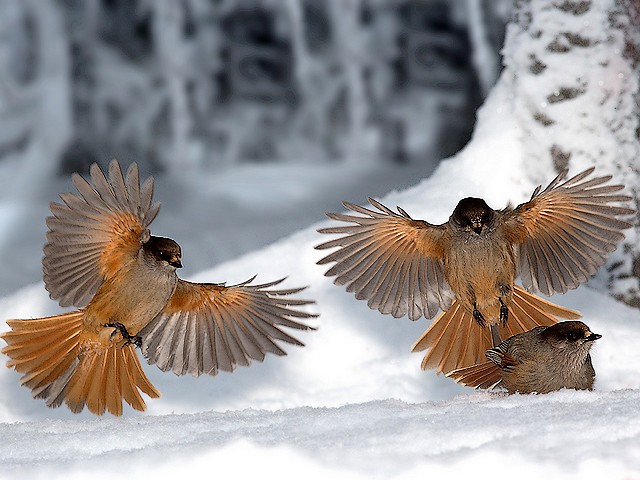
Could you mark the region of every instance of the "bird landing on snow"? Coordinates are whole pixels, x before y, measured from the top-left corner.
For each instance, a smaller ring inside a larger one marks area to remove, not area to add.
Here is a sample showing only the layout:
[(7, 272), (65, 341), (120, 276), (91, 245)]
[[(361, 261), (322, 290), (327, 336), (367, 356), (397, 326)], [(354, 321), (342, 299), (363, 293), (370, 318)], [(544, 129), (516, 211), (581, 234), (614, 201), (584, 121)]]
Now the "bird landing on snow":
[[(443, 310), (413, 347), (413, 351), (427, 350), (422, 363), (424, 369), (433, 368), (444, 373), (481, 362), (487, 349), (499, 344), (501, 340), (537, 327), (553, 325), (560, 318), (573, 320), (580, 317), (579, 313), (554, 304), (537, 296), (535, 291), (547, 295), (566, 292), (587, 281), (604, 263), (607, 256), (624, 237), (622, 231), (632, 225), (623, 219), (635, 211), (620, 205), (632, 199), (619, 193), (623, 186), (607, 184), (612, 176), (591, 177), (594, 167), (566, 180), (567, 171), (563, 171), (545, 188), (537, 187), (529, 200), (513, 208), (493, 210), (480, 198), (462, 198), (446, 224), (437, 225), (414, 219), (399, 206), (396, 213), (373, 199), (369, 199), (374, 210), (344, 202), (345, 207), (359, 215), (332, 213), (326, 215), (343, 224), (318, 230), (324, 234), (337, 234), (338, 238), (319, 244), (316, 249), (336, 249), (320, 260), (319, 264), (334, 263), (325, 275), (335, 277), (334, 282), (382, 313), (415, 320), (421, 317), (432, 318)], [(519, 277), (524, 289), (514, 282)]]
[(176, 269), (182, 267), (182, 252), (175, 240), (151, 235), (148, 228), (161, 206), (152, 202), (153, 178), (140, 185), (138, 167), (132, 163), (124, 177), (118, 161), (110, 162), (108, 179), (96, 163), (90, 167), (92, 184), (76, 173), (72, 178), (79, 194), (61, 194), (62, 204), (52, 203), (43, 261), (44, 281), (52, 299), (58, 300), (61, 306), (76, 306), (78, 311), (46, 318), (7, 321), (11, 330), (1, 336), (8, 345), (1, 351), (10, 357), (8, 366), (23, 374), (21, 383), (31, 389), (33, 397), (44, 399), (51, 408), (65, 403), (73, 412), (81, 412), (85, 406), (94, 414), (122, 414), (123, 400), (137, 410), (146, 410), (140, 391), (152, 398), (160, 396), (142, 370), (136, 351), (137, 345), (149, 363), (179, 375), (188, 373), (196, 376), (234, 370), (238, 366), (248, 366), (252, 360), (262, 361), (267, 353), (286, 355), (279, 343), (302, 345), (287, 329), (307, 330), (313, 328), (302, 321), (317, 316), (303, 310), (311, 302), (294, 296), (304, 288), (275, 288), (282, 280), (252, 285), (253, 279), (236, 285), (186, 282), (177, 276)]

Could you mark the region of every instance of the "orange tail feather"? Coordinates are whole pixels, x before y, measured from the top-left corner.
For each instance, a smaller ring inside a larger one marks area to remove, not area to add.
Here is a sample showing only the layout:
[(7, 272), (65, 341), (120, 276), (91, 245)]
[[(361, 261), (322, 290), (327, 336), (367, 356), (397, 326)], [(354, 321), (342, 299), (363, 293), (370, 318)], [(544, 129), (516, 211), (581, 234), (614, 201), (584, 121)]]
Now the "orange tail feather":
[[(423, 359), (422, 369), (435, 369), (439, 373), (446, 373), (486, 361), (484, 352), (494, 346), (489, 328), (479, 326), (470, 312), (466, 311), (455, 299), (448, 310), (441, 313), (433, 322), (429, 328), (412, 347), (413, 352), (428, 350)], [(514, 290), (507, 323), (499, 326), (500, 339), (505, 339), (516, 334), (525, 332), (542, 325), (547, 326), (558, 322), (558, 318), (571, 319), (580, 318), (580, 313), (554, 304), (528, 292), (516, 285)]]
[(501, 371), (497, 364), (491, 361), (485, 362), (454, 370), (446, 374), (447, 377), (453, 378), (456, 382), (470, 387), (484, 389), (492, 389), (498, 386), (502, 379)]
[(160, 394), (149, 381), (143, 372), (133, 346), (120, 347), (116, 345), (83, 340), (83, 311), (79, 311), (56, 316), (29, 320), (11, 320), (6, 323), (13, 329), (1, 335), (7, 344), (1, 351), (11, 358), (6, 365), (23, 374), (21, 383), (31, 389), (34, 398), (43, 398), (49, 407), (58, 407), (64, 401), (75, 414), (82, 411), (85, 405), (92, 413), (100, 415), (107, 411), (115, 415), (122, 415), (122, 399), (137, 410), (145, 411), (146, 405), (138, 390), (142, 391), (152, 398), (157, 398)]

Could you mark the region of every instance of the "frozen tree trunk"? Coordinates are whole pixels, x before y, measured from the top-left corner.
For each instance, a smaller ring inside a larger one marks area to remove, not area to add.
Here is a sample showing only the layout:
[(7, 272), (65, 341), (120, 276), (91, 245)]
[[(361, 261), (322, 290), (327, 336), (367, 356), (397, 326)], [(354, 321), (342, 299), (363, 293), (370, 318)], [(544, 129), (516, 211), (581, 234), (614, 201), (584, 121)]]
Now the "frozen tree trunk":
[(169, 152), (161, 152), (160, 158), (164, 160), (165, 168), (179, 170), (189, 166), (190, 160), (188, 149), (188, 142), (191, 129), (191, 118), (188, 106), (187, 95), (184, 75), (186, 70), (184, 63), (187, 57), (185, 49), (183, 34), (184, 15), (182, 3), (171, 0), (158, 0), (152, 3), (154, 10), (154, 44), (157, 48), (161, 76), (164, 78), (168, 95), (171, 136), (168, 140)]
[(30, 0), (25, 4), (33, 18), (36, 35), (37, 67), (34, 82), (26, 87), (24, 93), (28, 93), (37, 107), (32, 119), (32, 141), (25, 153), (20, 175), (10, 186), (23, 192), (31, 188), (39, 188), (42, 182), (54, 174), (58, 168), (58, 162), (73, 133), (71, 109), (71, 97), (68, 73), (70, 63), (67, 40), (63, 19), (55, 2), (51, 0)]
[(303, 90), (305, 97), (310, 93), (306, 88), (309, 83), (308, 76), (312, 70), (310, 57), (304, 36), (304, 21), (303, 17), (302, 6), (299, 0), (286, 0), (285, 5), (291, 24), (291, 31), (292, 45), (295, 61), (295, 74)]
[(367, 57), (367, 46), (363, 30), (359, 22), (361, 7), (361, 0), (329, 0), (329, 7), (332, 26), (335, 32), (336, 45), (339, 50), (340, 62), (345, 76), (347, 92), (347, 110), (349, 118), (349, 129), (346, 138), (345, 161), (361, 164), (365, 162), (369, 163), (376, 157), (371, 153), (377, 146), (369, 145), (373, 139), (370, 135), (372, 133), (371, 129), (367, 124), (369, 113), (369, 102), (366, 97), (364, 63)]
[[(67, 0), (60, 9), (65, 20), (66, 34), (66, 40), (70, 54), (68, 70), (70, 96), (68, 100), (73, 120), (73, 136), (71, 150), (78, 151), (62, 159), (62, 171), (75, 171), (86, 166), (94, 160), (108, 161), (109, 159), (99, 158), (99, 146), (102, 140), (96, 101), (100, 87), (97, 70), (96, 53), (98, 49), (98, 33), (99, 0)], [(89, 158), (82, 158), (90, 153)]]
[(303, 101), (302, 105), (297, 114), (300, 121), (299, 137), (292, 144), (288, 153), (289, 158), (304, 158), (308, 161), (323, 158), (317, 151), (312, 151), (312, 145), (320, 139), (326, 140), (328, 136), (326, 113), (327, 101), (327, 90), (333, 90), (328, 84), (323, 62), (319, 64), (312, 57), (309, 51), (305, 36), (305, 28), (302, 4), (300, 0), (286, 0), (284, 4), (291, 24), (291, 41), (294, 60), (294, 73)]
[(479, 77), (483, 97), (485, 97), (491, 88), (496, 82), (500, 69), (499, 70), (500, 59), (497, 52), (494, 51), (488, 39), (487, 24), (482, 6), (482, 0), (466, 0), (466, 7), (468, 18), (469, 32), (472, 40), (473, 50), (473, 62)]
[(30, 0), (29, 4), (36, 17), (38, 36), (38, 45), (40, 53), (39, 75), (40, 79), (39, 88), (41, 102), (41, 115), (39, 119), (39, 137), (41, 145), (41, 149), (52, 165), (59, 160), (64, 149), (70, 140), (73, 132), (71, 109), (71, 94), (68, 74), (70, 67), (70, 61), (66, 33), (64, 29), (64, 23), (57, 5), (51, 0), (38, 1)]
[[(515, 0), (515, 21), (508, 27), (504, 50), (505, 75), (510, 76), (514, 114), (522, 131), (526, 174), (537, 183), (545, 183), (552, 174), (567, 167), (572, 175), (595, 164), (598, 174), (612, 174), (616, 180), (624, 182), (637, 207), (639, 190), (638, 95), (638, 24), (637, 8), (630, 0)], [(611, 257), (595, 281), (600, 287), (607, 288), (615, 296), (633, 305), (640, 306), (638, 277), (640, 273), (637, 218), (633, 218), (636, 227), (626, 231), (627, 239)]]

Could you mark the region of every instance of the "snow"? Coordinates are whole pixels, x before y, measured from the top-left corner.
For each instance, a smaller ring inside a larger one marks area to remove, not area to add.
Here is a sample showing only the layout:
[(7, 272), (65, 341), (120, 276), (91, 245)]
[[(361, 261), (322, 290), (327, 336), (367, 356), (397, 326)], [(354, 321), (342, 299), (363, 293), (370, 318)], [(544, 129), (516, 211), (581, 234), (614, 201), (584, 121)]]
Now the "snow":
[[(414, 322), (380, 315), (333, 284), (315, 262), (324, 254), (312, 248), (323, 240), (315, 230), (330, 223), (322, 219), (322, 211), (339, 209), (337, 198), (364, 204), (366, 195), (375, 195), (390, 207), (400, 205), (415, 218), (444, 223), (461, 196), (481, 196), (494, 208), (527, 200), (535, 186), (524, 173), (523, 144), (529, 141), (512, 109), (512, 77), (504, 74), (478, 115), (478, 127), (469, 146), (453, 158), (442, 162), (432, 175), (429, 165), (364, 174), (356, 165), (295, 168), (288, 166), (255, 166), (217, 174), (186, 171), (157, 179), (156, 197), (164, 205), (152, 231), (177, 239), (183, 246), (186, 267), (182, 273), (189, 280), (237, 283), (257, 273), (260, 282), (288, 275), (285, 286), (310, 285), (303, 295), (318, 302), (308, 310), (322, 314), (314, 323), (318, 331), (295, 333), (307, 345), (303, 348), (288, 347), (288, 357), (268, 357), (264, 363), (213, 378), (178, 377), (149, 366), (144, 369), (163, 397), (150, 401), (144, 415), (126, 408), (123, 418), (74, 415), (64, 408), (49, 410), (20, 385), (18, 373), (0, 368), (0, 478), (161, 478), (220, 476), (282, 478), (416, 478), (431, 474), (447, 478), (498, 472), (519, 478), (632, 478), (640, 476), (640, 375), (640, 349), (636, 348), (640, 330), (637, 311), (586, 285), (552, 301), (583, 312), (585, 324), (604, 337), (591, 350), (597, 375), (594, 392), (561, 391), (545, 395), (503, 395), (472, 391), (434, 373), (420, 371), (421, 355), (409, 353), (411, 345), (430, 324), (424, 319)], [(1, 319), (37, 317), (60, 312), (37, 279), (43, 233), (47, 202), (69, 187), (54, 183), (20, 203), (12, 196), (0, 198), (1, 252), (3, 265)], [(0, 332), (9, 328), (1, 321)]]
[[(319, 171), (309, 175), (264, 167), (226, 174), (213, 185), (229, 198), (221, 209), (229, 216), (280, 217), (278, 211), (296, 199), (302, 205), (297, 220), (319, 221), (278, 241), (201, 272), (186, 275), (190, 280), (239, 282), (258, 272), (260, 281), (288, 275), (287, 286), (310, 285), (304, 295), (318, 302), (310, 310), (321, 313), (314, 332), (295, 332), (307, 345), (303, 348), (290, 347), (288, 357), (268, 357), (264, 363), (213, 378), (178, 377), (147, 366), (146, 371), (163, 396), (148, 402), (148, 412), (143, 414), (127, 409), (123, 418), (95, 418), (86, 412), (75, 416), (63, 408), (50, 410), (18, 384), (18, 373), (0, 369), (0, 478), (104, 478), (113, 476), (171, 478), (181, 475), (212, 475), (223, 471), (242, 478), (250, 475), (285, 478), (415, 478), (426, 473), (456, 475), (517, 469), (518, 477), (589, 478), (625, 478), (640, 473), (640, 421), (636, 413), (640, 392), (637, 312), (586, 286), (553, 299), (559, 304), (581, 310), (590, 329), (603, 335), (592, 351), (597, 377), (595, 392), (561, 391), (546, 395), (518, 395), (506, 397), (461, 387), (445, 377), (420, 370), (420, 354), (410, 354), (410, 346), (430, 323), (424, 319), (416, 322), (382, 316), (331, 283), (316, 262), (323, 254), (312, 248), (322, 240), (315, 229), (330, 224), (318, 214), (304, 215), (311, 198), (323, 197), (334, 183), (348, 201), (363, 202), (362, 186), (350, 188), (343, 171)], [(534, 186), (518, 176), (518, 129), (512, 128), (490, 129), (490, 116), (506, 112), (498, 90), (480, 114), (488, 117), (477, 132), (473, 147), (442, 163), (432, 176), (413, 187), (381, 197), (390, 207), (399, 204), (415, 217), (437, 222), (445, 221), (461, 195), (480, 195), (495, 207), (526, 200)], [(180, 182), (166, 178), (157, 183), (156, 196), (165, 206), (153, 231), (189, 241), (196, 231), (221, 228), (206, 221), (189, 231), (185, 224), (197, 218), (223, 217), (206, 198), (212, 196), (211, 178), (194, 177)], [(2, 319), (41, 316), (59, 311), (38, 282), (6, 295), (0, 302)], [(186, 260), (198, 265), (212, 252), (185, 247)], [(185, 192), (201, 201), (188, 206), (188, 212), (171, 205)], [(505, 168), (495, 168), (503, 155), (513, 159)], [(8, 202), (2, 209), (9, 223), (12, 210)], [(276, 179), (291, 174), (286, 189)], [(478, 155), (488, 161), (474, 162)]]
[(519, 479), (547, 475), (554, 478), (622, 478), (636, 473), (639, 455), (640, 418), (628, 418), (640, 399), (637, 389), (603, 393), (564, 391), (538, 396), (495, 397), (486, 393), (475, 393), (446, 402), (408, 403), (397, 400), (383, 400), (334, 408), (302, 407), (280, 411), (250, 410), (118, 419), (111, 418), (93, 422), (73, 421), (7, 424), (2, 430), (3, 437), (11, 442), (13, 449), (0, 451), (0, 458), (6, 472), (37, 478), (63, 476), (70, 468), (73, 473), (69, 478), (108, 478), (115, 471), (125, 472), (129, 477), (177, 478), (199, 471), (202, 475), (228, 471), (235, 478), (264, 477), (277, 478), (416, 478), (427, 471), (434, 474), (472, 474), (480, 469), (486, 472), (520, 469)]

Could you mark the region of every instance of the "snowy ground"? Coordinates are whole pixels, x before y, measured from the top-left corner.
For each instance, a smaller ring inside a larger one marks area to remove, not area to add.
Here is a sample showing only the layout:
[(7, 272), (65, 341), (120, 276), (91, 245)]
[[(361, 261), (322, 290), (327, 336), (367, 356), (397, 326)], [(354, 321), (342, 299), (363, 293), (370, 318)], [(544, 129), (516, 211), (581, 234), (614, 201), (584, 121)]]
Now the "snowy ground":
[[(488, 472), (520, 469), (523, 479), (546, 475), (558, 478), (634, 478), (640, 476), (640, 421), (636, 410), (640, 396), (640, 356), (636, 340), (640, 334), (637, 312), (585, 286), (554, 301), (583, 312), (585, 322), (603, 337), (592, 351), (598, 378), (595, 392), (563, 391), (547, 395), (503, 397), (460, 387), (444, 377), (420, 371), (420, 355), (409, 353), (410, 345), (429, 324), (424, 320), (414, 322), (382, 316), (332, 284), (315, 262), (322, 254), (311, 248), (321, 240), (315, 230), (319, 222), (275, 243), (195, 275), (188, 275), (189, 279), (237, 282), (259, 271), (262, 280), (288, 275), (287, 285), (311, 285), (305, 295), (318, 301), (313, 310), (321, 313), (317, 331), (299, 334), (306, 348), (290, 348), (288, 355), (214, 378), (177, 377), (147, 366), (148, 375), (164, 396), (148, 402), (149, 411), (142, 415), (127, 409), (123, 418), (94, 418), (86, 413), (76, 416), (64, 409), (50, 410), (31, 398), (27, 389), (18, 386), (18, 375), (7, 369), (0, 369), (0, 477), (33, 478), (98, 478), (121, 474), (132, 477), (174, 478), (178, 475), (232, 473), (239, 479), (251, 475), (286, 478), (414, 478), (423, 474), (472, 474), (480, 468)], [(388, 205), (400, 204), (417, 218), (444, 221), (460, 195), (482, 194), (496, 207), (511, 199), (522, 201), (532, 186), (518, 180), (516, 168), (496, 180), (506, 187), (497, 190), (479, 181), (481, 175), (462, 157), (443, 164), (430, 179), (415, 187), (383, 198)], [(1, 318), (40, 316), (59, 311), (38, 282), (6, 296), (0, 303)], [(153, 231), (179, 236), (165, 230), (187, 220), (170, 215), (172, 195), (161, 181), (155, 195), (165, 202), (165, 227)], [(283, 206), (246, 197), (245, 201), (264, 214)], [(344, 197), (353, 201), (363, 201), (358, 193)], [(462, 166), (467, 175), (451, 175)], [(208, 207), (203, 204), (198, 215), (205, 216)]]
[(133, 478), (189, 478), (197, 471), (202, 478), (224, 475), (233, 478), (306, 478), (310, 479), (423, 478), (427, 472), (443, 478), (459, 478), (463, 475), (492, 474), (498, 471), (520, 478), (637, 478), (640, 449), (640, 418), (628, 413), (636, 411), (640, 396), (638, 389), (608, 392), (585, 392), (563, 391), (541, 396), (494, 398), (485, 393), (476, 393), (449, 401), (411, 404), (395, 400), (384, 400), (333, 408), (302, 407), (275, 412), (256, 410), (220, 413), (204, 412), (200, 414), (84, 421), (3, 424), (0, 432), (11, 447), (0, 450), (3, 472), (33, 478), (112, 478), (115, 472)]
[[(640, 478), (640, 420), (637, 412), (640, 396), (639, 313), (586, 286), (552, 300), (581, 311), (592, 330), (603, 335), (592, 352), (597, 375), (595, 392), (560, 391), (552, 394), (503, 397), (466, 389), (439, 375), (420, 371), (420, 354), (410, 354), (410, 346), (430, 323), (384, 317), (332, 284), (315, 263), (323, 254), (312, 248), (322, 240), (315, 230), (323, 224), (321, 211), (338, 208), (331, 192), (360, 204), (378, 187), (343, 170), (289, 173), (285, 184), (274, 181), (286, 171), (247, 171), (209, 185), (205, 178), (159, 183), (155, 196), (165, 204), (153, 232), (177, 238), (184, 246), (187, 279), (238, 282), (258, 273), (261, 281), (289, 275), (286, 286), (309, 285), (306, 295), (316, 301), (318, 331), (298, 333), (306, 348), (289, 348), (289, 355), (213, 378), (180, 378), (147, 366), (149, 378), (162, 393), (161, 399), (150, 400), (145, 415), (127, 409), (123, 418), (94, 418), (89, 414), (73, 415), (64, 409), (50, 410), (19, 386), (17, 373), (0, 368), (0, 477), (93, 478), (120, 476), (162, 478), (217, 476), (283, 478), (415, 478), (430, 474), (453, 476), (482, 472), (506, 474), (518, 478)], [(482, 196), (495, 208), (528, 199), (534, 185), (522, 176), (521, 139), (514, 122), (502, 121), (504, 100), (497, 92), (483, 110), (485, 116), (498, 115), (501, 121), (477, 129), (474, 147), (441, 164), (434, 174), (417, 186), (383, 196), (384, 204), (400, 205), (414, 217), (443, 223), (461, 196)], [(22, 289), (8, 288), (0, 304), (0, 319), (44, 316), (60, 311), (48, 298), (41, 283), (27, 277)], [(230, 260), (227, 242), (272, 242), (284, 224), (281, 240)], [(28, 206), (3, 204), (3, 223), (14, 225)], [(41, 254), (13, 251), (16, 266)], [(197, 191), (214, 202), (182, 203)], [(378, 177), (393, 183), (395, 172)], [(293, 225), (294, 210), (304, 222)], [(35, 236), (35, 220), (25, 229)], [(291, 209), (290, 204), (306, 205), (304, 209)], [(223, 235), (236, 229), (236, 239)], [(285, 233), (311, 223), (290, 236)], [(12, 254), (3, 251), (7, 262)]]

